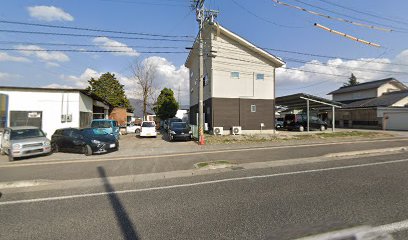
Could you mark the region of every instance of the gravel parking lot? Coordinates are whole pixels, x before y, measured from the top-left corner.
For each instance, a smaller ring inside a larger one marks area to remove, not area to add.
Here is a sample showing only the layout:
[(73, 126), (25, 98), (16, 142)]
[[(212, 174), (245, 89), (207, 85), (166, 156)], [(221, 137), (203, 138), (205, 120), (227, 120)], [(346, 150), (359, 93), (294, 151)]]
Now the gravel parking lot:
[[(89, 156), (86, 156), (82, 154), (70, 153), (54, 153), (48, 156), (38, 156), (26, 158), (18, 159), (14, 161), (24, 161), (28, 162), (35, 161), (62, 160), (66, 160), (90, 158), (108, 158), (132, 156), (156, 155), (172, 153), (185, 152), (191, 149), (198, 148), (198, 145), (193, 141), (182, 141), (170, 142), (166, 134), (164, 135), (160, 134), (155, 138), (142, 138), (135, 134), (129, 134), (125, 135), (122, 135), (119, 141), (120, 147), (119, 151)], [(8, 162), (7, 156), (0, 156), (0, 164)]]

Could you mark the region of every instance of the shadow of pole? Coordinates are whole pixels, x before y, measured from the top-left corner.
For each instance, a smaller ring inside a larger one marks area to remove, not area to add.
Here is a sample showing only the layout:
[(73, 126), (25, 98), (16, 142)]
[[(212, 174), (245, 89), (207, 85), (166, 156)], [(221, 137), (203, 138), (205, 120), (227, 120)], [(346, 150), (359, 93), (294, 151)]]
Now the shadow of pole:
[(104, 168), (99, 166), (100, 167), (97, 167), (98, 172), (103, 182), (105, 190), (108, 194), (109, 195), (107, 195), (110, 201), (112, 207), (114, 211), (117, 222), (121, 229), (123, 236), (124, 239), (129, 240), (138, 240), (139, 238), (134, 226), (125, 209), (117, 195), (115, 194), (115, 190), (109, 182), (106, 175)]

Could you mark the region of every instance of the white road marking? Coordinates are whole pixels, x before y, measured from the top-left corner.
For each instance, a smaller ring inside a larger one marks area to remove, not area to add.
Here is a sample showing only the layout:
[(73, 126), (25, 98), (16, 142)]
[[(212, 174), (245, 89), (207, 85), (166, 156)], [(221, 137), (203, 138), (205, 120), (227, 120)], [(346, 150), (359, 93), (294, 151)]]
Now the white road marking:
[(85, 194), (72, 195), (53, 197), (21, 200), (9, 201), (0, 202), (0, 206), (19, 204), (28, 203), (33, 203), (51, 201), (64, 200), (82, 198), (108, 195), (115, 194), (120, 194), (133, 193), (153, 191), (180, 188), (197, 186), (229, 182), (247, 180), (268, 178), (272, 177), (287, 176), (301, 174), (321, 172), (348, 169), (358, 168), (371, 166), (375, 166), (398, 163), (408, 162), (408, 159), (402, 159), (400, 160), (395, 160), (383, 162), (369, 163), (352, 165), (335, 167), (315, 169), (298, 171), (281, 173), (272, 174), (266, 175), (259, 175), (243, 177), (229, 178), (225, 179), (215, 180), (193, 183), (173, 185), (139, 189), (126, 190), (122, 190), (110, 192), (105, 192)]
[(104, 162), (108, 161), (127, 160), (147, 159), (152, 158), (163, 158), (185, 156), (189, 156), (211, 154), (223, 153), (236, 152), (253, 151), (257, 151), (288, 148), (309, 147), (325, 146), (345, 144), (360, 143), (383, 142), (403, 141), (408, 139), (404, 138), (400, 138), (396, 139), (395, 138), (391, 139), (384, 139), (359, 141), (339, 142), (320, 143), (312, 144), (290, 145), (279, 146), (261, 147), (234, 149), (215, 150), (209, 151), (193, 152), (173, 154), (143, 156), (112, 157), (112, 158), (86, 159), (85, 159), (57, 160), (52, 160), (45, 162), (21, 163), (16, 162), (10, 163), (6, 165), (0, 165), (0, 168), (8, 168), (30, 166), (53, 165), (60, 164), (81, 163)]
[(329, 240), (344, 239), (348, 239), (352, 237), (357, 240), (366, 240), (383, 239), (385, 240), (390, 239), (394, 239), (389, 234), (406, 230), (408, 230), (408, 219), (403, 221), (397, 222), (378, 226), (374, 227), (366, 226), (361, 226), (340, 230), (301, 238), (296, 239), (299, 240)]

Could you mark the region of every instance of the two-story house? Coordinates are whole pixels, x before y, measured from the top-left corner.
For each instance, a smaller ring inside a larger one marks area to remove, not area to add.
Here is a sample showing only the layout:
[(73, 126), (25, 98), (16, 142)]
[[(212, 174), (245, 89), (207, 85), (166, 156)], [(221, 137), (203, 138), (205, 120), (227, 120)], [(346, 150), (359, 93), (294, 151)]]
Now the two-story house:
[(336, 112), (336, 122), (340, 127), (361, 128), (383, 129), (396, 130), (408, 130), (408, 101), (408, 87), (401, 82), (393, 78), (388, 78), (380, 80), (367, 82), (351, 86), (344, 86), (330, 93), (334, 101), (340, 102), (344, 104), (342, 108)]
[[(211, 131), (215, 127), (222, 127), (227, 130), (234, 126), (240, 126), (245, 133), (260, 129), (262, 124), (263, 130), (274, 130), (275, 80), (275, 69), (285, 64), (283, 60), (258, 47), (234, 33), (228, 30), (217, 23), (212, 24), (206, 23), (203, 30), (204, 88), (204, 119)], [(199, 46), (197, 38), (184, 65), (189, 68), (190, 76), (190, 123), (196, 124), (198, 116), (199, 52)]]

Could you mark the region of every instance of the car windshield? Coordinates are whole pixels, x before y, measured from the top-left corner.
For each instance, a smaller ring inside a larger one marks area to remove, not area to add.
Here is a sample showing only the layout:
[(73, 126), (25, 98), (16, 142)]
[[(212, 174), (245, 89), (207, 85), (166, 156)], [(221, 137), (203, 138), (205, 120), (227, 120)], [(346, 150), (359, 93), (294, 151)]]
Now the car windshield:
[(142, 125), (142, 127), (155, 127), (155, 123), (153, 122), (143, 122)]
[(93, 136), (102, 135), (106, 135), (109, 134), (104, 131), (105, 130), (94, 128), (88, 128), (86, 129), (82, 129), (81, 132), (84, 136)]
[(19, 130), (12, 130), (11, 132), (10, 139), (13, 140), (23, 139), (30, 138), (45, 137), (45, 134), (39, 129), (23, 129)]
[(171, 125), (173, 129), (183, 129), (187, 128), (187, 123), (183, 122), (174, 122), (176, 123), (172, 123), (172, 125)]
[(92, 121), (91, 127), (94, 128), (111, 128), (111, 122), (109, 121), (94, 121), (93, 123)]

